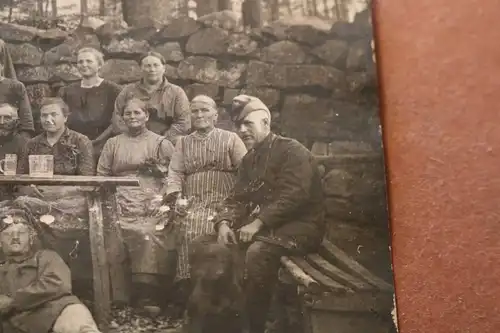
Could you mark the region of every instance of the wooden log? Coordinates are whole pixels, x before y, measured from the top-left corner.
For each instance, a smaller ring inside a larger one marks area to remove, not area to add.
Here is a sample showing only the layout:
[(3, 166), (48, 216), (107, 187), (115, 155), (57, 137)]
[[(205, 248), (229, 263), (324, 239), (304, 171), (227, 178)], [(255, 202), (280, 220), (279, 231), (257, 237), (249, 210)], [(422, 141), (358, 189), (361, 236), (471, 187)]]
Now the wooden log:
[(287, 257), (283, 256), (280, 260), (282, 264), (295, 280), (300, 284), (306, 287), (309, 292), (314, 293), (318, 293), (321, 291), (321, 287), (319, 283), (313, 279), (303, 271), (300, 267)]
[(129, 304), (130, 298), (129, 285), (127, 277), (126, 260), (126, 252), (121, 229), (118, 224), (119, 219), (118, 217), (116, 195), (116, 187), (109, 187), (101, 189), (104, 201), (106, 217), (104, 221), (106, 250), (108, 259), (110, 273), (111, 295), (112, 302)]
[(366, 290), (373, 289), (372, 285), (343, 271), (326, 260), (317, 254), (312, 254), (307, 256), (307, 261), (314, 267), (324, 274), (328, 276), (337, 281), (341, 282), (346, 283), (354, 288), (361, 290)]
[(339, 290), (346, 291), (350, 290), (349, 288), (335, 281), (329, 277), (325, 275), (310, 265), (305, 259), (298, 257), (292, 257), (288, 258), (295, 263), (299, 268), (303, 270), (305, 274), (309, 275), (314, 280), (331, 289), (335, 290)]
[(109, 267), (108, 264), (104, 238), (103, 219), (101, 198), (98, 192), (89, 192), (87, 195), (89, 214), (89, 226), (90, 244), (92, 260), (93, 276), (94, 302), (94, 315), (101, 331), (105, 333), (109, 331), (109, 319), (111, 314), (110, 299)]
[(380, 278), (376, 276), (352, 258), (346, 253), (332, 243), (325, 239), (322, 244), (319, 252), (324, 258), (328, 260), (330, 258), (339, 262), (345, 266), (349, 269), (359, 277), (363, 279), (369, 283), (383, 291), (393, 292), (394, 290), (393, 286)]
[(32, 184), (37, 185), (72, 186), (139, 186), (139, 180), (134, 177), (114, 177), (92, 176), (79, 176), (55, 175), (52, 177), (31, 177), (27, 175), (17, 175), (15, 176), (0, 176), (0, 184), (28, 185)]

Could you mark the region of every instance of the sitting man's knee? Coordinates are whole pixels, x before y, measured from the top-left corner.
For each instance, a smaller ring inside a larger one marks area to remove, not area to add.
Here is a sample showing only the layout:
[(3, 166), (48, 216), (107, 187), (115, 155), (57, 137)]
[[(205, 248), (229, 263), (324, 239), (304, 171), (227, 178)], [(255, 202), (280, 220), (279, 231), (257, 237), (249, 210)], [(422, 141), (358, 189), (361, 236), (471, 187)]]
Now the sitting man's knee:
[(259, 241), (255, 241), (249, 246), (246, 252), (246, 259), (245, 261), (247, 265), (257, 261), (258, 263), (265, 258), (274, 257), (280, 255), (277, 247), (264, 242)]
[(85, 305), (81, 304), (71, 304), (65, 307), (55, 322), (52, 331), (55, 333), (100, 333), (94, 320), (90, 312)]

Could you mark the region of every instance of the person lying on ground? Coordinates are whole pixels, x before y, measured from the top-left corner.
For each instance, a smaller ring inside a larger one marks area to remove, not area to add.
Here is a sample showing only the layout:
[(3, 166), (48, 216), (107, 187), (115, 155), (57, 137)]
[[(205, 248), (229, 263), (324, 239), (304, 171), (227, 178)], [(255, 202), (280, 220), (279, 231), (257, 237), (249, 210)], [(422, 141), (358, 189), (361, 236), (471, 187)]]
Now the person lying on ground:
[(38, 234), (32, 220), (24, 210), (16, 209), (7, 209), (0, 214), (0, 244), (6, 260), (0, 263), (0, 316), (2, 333), (100, 333), (90, 312), (76, 296), (72, 295), (71, 276), (70, 269), (56, 252), (41, 248), (37, 238)]

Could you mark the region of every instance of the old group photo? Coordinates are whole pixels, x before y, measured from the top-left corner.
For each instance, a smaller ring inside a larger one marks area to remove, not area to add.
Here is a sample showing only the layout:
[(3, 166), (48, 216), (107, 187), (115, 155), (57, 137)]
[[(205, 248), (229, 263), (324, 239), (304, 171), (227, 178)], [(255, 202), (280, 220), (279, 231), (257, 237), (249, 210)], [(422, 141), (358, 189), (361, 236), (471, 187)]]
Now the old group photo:
[(392, 270), (376, 62), (371, 0), (0, 0), (0, 333), (213, 333), (397, 333), (397, 317)]

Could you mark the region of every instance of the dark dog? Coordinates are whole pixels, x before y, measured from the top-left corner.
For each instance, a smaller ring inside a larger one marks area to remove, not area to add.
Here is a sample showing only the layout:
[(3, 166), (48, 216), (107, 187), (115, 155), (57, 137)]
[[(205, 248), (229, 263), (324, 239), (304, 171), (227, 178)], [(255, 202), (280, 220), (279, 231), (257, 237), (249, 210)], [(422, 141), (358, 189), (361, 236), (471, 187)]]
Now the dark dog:
[(184, 328), (184, 333), (243, 333), (246, 327), (244, 294), (242, 289), (244, 271), (243, 260), (239, 250), (236, 246), (232, 248), (215, 242), (211, 239), (206, 238), (197, 240), (193, 243), (190, 254), (192, 290), (188, 302), (186, 324)]

